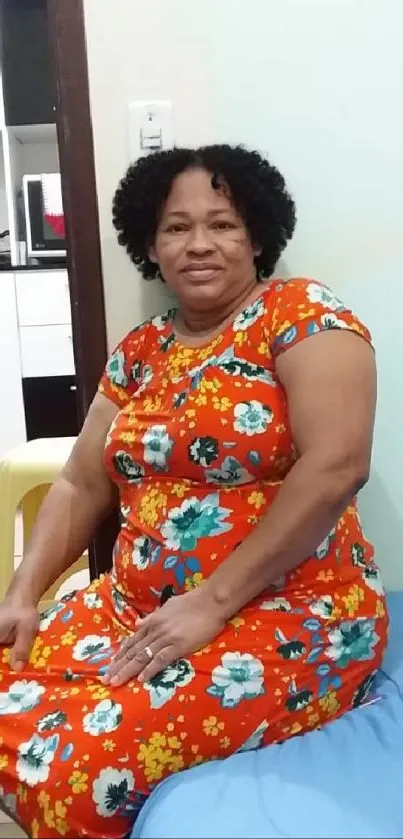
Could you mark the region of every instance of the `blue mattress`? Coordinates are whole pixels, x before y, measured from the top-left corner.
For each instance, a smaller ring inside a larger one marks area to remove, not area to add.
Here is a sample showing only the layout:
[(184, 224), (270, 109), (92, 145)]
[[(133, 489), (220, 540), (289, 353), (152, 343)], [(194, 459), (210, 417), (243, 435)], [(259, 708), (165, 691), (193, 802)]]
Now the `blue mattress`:
[(353, 711), (323, 729), (262, 750), (235, 755), (226, 760), (203, 765), (170, 778), (156, 789), (140, 813), (132, 835), (137, 839), (182, 839), (196, 837), (223, 839), (227, 837), (257, 837), (279, 839), (286, 837), (349, 837), (353, 839), (403, 837), (403, 593), (390, 594), (391, 630), (389, 648), (375, 689), (381, 701)]

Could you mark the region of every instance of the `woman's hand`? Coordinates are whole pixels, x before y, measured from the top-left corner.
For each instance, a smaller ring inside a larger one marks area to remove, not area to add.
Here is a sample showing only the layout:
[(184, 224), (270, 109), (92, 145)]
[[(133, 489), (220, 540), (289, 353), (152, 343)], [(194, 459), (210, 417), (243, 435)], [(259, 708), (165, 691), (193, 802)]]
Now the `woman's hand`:
[(13, 599), (8, 595), (0, 605), (0, 645), (6, 645), (11, 647), (10, 662), (10, 666), (13, 671), (20, 672), (24, 667), (28, 660), (33, 643), (38, 630), (39, 620), (37, 609), (33, 604), (20, 601), (17, 598)]
[(205, 646), (220, 633), (226, 621), (218, 615), (210, 600), (203, 595), (203, 587), (185, 594), (172, 597), (160, 608), (152, 614), (138, 621), (136, 630), (132, 636), (124, 640), (109, 669), (103, 680), (106, 685), (119, 686), (136, 677), (141, 681), (148, 681), (178, 659)]

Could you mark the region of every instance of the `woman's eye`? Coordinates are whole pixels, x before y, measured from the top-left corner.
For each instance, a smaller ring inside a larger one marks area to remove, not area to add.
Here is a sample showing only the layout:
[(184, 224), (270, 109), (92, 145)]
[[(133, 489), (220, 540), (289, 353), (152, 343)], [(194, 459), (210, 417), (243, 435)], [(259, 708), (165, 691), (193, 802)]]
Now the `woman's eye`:
[(220, 230), (230, 230), (235, 229), (235, 225), (231, 222), (227, 221), (217, 221), (212, 225), (213, 229)]
[(170, 224), (165, 230), (166, 233), (180, 233), (186, 231), (186, 226), (181, 224)]

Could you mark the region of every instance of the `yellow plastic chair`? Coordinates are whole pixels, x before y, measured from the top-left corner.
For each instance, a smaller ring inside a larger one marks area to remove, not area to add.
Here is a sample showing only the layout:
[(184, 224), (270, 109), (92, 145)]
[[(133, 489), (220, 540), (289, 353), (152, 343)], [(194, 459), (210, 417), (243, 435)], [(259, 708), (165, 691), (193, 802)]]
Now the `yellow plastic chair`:
[[(0, 463), (0, 602), (5, 595), (14, 571), (15, 524), (16, 514), (20, 507), (22, 513), (24, 546), (27, 542), (40, 507), (50, 487), (68, 459), (76, 439), (75, 437), (36, 439), (23, 444), (9, 452)], [(48, 607), (54, 600), (59, 587), (75, 573), (88, 568), (88, 556), (84, 555), (57, 580), (46, 593), (40, 605), (41, 610)]]

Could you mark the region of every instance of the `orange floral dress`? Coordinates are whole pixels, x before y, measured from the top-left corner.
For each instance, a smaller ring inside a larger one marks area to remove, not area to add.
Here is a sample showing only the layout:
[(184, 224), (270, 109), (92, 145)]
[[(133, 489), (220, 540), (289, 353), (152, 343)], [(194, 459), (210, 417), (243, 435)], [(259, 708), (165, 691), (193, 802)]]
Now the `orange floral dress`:
[(174, 336), (173, 310), (134, 329), (112, 354), (99, 389), (120, 408), (106, 438), (105, 466), (120, 492), (121, 528), (114, 551), (112, 572), (84, 590), (69, 596), (42, 615), (39, 632), (25, 673), (15, 674), (8, 669), (9, 650), (4, 648), (0, 690), (0, 793), (5, 804), (33, 836), (123, 837), (129, 830), (139, 808), (155, 785), (169, 774), (243, 750), (253, 749), (314, 729), (363, 701), (382, 658), (388, 630), (384, 593), (371, 546), (364, 537), (355, 502), (351, 503), (316, 552), (239, 612), (208, 647), (182, 658), (144, 685), (134, 680), (119, 688), (104, 687), (100, 680), (122, 638), (133, 632), (137, 616), (150, 613), (170, 597), (201, 584), (250, 532), (269, 508), (296, 458), (288, 417), (286, 397), (276, 373), (276, 356), (302, 340), (328, 329), (352, 329), (369, 342), (369, 332), (330, 290), (314, 281), (296, 280), (262, 285), (261, 295), (212, 341), (197, 350), (182, 346)]

